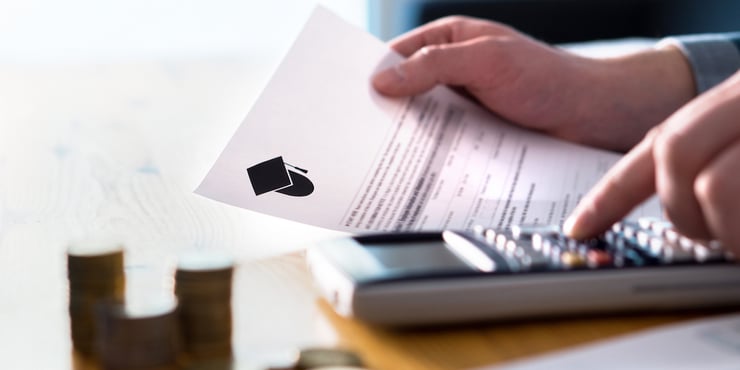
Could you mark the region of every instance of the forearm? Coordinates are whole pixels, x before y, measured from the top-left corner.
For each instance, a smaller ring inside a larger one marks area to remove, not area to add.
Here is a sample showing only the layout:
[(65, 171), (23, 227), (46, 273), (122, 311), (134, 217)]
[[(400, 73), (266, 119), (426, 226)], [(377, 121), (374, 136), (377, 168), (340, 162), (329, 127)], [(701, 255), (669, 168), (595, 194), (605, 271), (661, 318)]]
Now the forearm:
[(582, 132), (585, 137), (570, 137), (574, 140), (610, 149), (625, 151), (635, 145), (651, 127), (660, 123), (691, 99), (725, 80), (740, 68), (740, 33), (734, 33), (681, 36), (664, 39), (651, 49), (621, 57), (602, 60), (598, 67), (589, 69), (592, 97), (583, 100), (579, 122), (600, 122), (594, 127), (614, 125), (618, 130), (605, 129)]
[(594, 129), (577, 131), (588, 137), (570, 138), (576, 141), (617, 151), (627, 151), (640, 141), (649, 129), (661, 122), (695, 96), (695, 89), (690, 66), (680, 50), (674, 47), (668, 46), (647, 50), (615, 58), (595, 60), (596, 68), (584, 69), (588, 83), (588, 98), (582, 100), (581, 114), (578, 120), (583, 124), (587, 124)]

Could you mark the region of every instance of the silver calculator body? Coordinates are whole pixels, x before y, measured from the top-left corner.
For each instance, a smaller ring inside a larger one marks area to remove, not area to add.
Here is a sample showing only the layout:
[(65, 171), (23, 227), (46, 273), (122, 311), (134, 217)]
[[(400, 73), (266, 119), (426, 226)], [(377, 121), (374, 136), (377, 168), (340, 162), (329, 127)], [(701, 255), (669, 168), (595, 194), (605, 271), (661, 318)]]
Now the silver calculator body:
[(514, 319), (537, 316), (548, 316), (740, 306), (740, 267), (734, 256), (717, 243), (699, 243), (680, 236), (667, 222), (643, 218), (638, 222), (620, 222), (596, 239), (581, 241), (565, 238), (556, 226), (516, 226), (504, 231), (478, 227), (471, 231), (450, 231), (418, 233), (374, 234), (343, 238), (318, 245), (307, 250), (307, 262), (320, 293), (340, 315), (382, 325), (397, 326), (443, 324), (463, 322)]

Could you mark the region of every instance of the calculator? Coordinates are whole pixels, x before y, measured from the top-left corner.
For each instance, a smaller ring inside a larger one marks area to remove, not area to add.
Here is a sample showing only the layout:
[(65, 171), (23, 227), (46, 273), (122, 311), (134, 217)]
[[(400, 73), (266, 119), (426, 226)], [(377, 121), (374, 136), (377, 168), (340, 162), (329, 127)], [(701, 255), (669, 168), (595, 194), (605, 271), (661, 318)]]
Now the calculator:
[(516, 225), (504, 230), (480, 227), (464, 231), (445, 230), (433, 232), (377, 233), (330, 240), (308, 249), (306, 257), (309, 269), (320, 293), (340, 315), (376, 324), (392, 326), (427, 325), (551, 316), (740, 306), (740, 265), (733, 254), (716, 241), (698, 242), (680, 235), (670, 223), (660, 219), (645, 218), (634, 221), (621, 221), (599, 236), (588, 240), (576, 240), (566, 237), (556, 225)]

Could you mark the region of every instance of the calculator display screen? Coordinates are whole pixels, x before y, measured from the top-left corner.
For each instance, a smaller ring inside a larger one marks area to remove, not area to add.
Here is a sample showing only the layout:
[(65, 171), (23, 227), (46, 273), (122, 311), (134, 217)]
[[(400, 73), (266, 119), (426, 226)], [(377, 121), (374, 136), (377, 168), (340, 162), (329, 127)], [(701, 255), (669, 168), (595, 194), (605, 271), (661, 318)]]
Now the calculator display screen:
[(356, 280), (367, 281), (374, 281), (410, 277), (418, 277), (429, 275), (464, 273), (469, 273), (475, 270), (461, 260), (450, 251), (442, 241), (419, 241), (417, 242), (385, 243), (379, 244), (363, 244), (361, 248), (365, 257), (365, 262), (363, 268), (352, 269), (348, 271)]
[(409, 243), (400, 244), (395, 246), (384, 245), (380, 246), (376, 245), (364, 245), (364, 247), (372, 256), (376, 258), (385, 269), (391, 272), (421, 272), (452, 269), (468, 268), (468, 266), (446, 248), (442, 242), (428, 241), (429, 242)]

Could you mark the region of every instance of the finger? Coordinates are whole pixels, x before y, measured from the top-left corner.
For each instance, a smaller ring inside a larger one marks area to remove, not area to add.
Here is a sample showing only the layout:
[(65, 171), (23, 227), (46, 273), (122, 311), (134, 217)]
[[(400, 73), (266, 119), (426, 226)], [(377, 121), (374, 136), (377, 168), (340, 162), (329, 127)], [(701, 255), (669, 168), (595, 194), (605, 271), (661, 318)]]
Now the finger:
[(722, 151), (740, 137), (740, 127), (737, 123), (737, 117), (740, 117), (740, 78), (736, 78), (699, 97), (670, 117), (665, 123), (664, 133), (656, 141), (654, 156), (656, 163), (656, 187), (667, 216), (682, 233), (691, 238), (709, 238), (711, 233), (704, 216), (703, 210), (695, 191), (696, 180), (702, 170)]
[(452, 18), (442, 18), (442, 19), (428, 23), (404, 34), (390, 41), (389, 46), (403, 56), (408, 57), (412, 55), (420, 49), (426, 46), (433, 45), (447, 44), (452, 42), (453, 33), (453, 28), (456, 20)]
[[(395, 66), (380, 72), (373, 77), (373, 86), (381, 93), (391, 96), (406, 96), (418, 94), (428, 90), (438, 84), (445, 84), (466, 86), (473, 83), (476, 77), (480, 77), (480, 67), (484, 60), (492, 59), (485, 55), (481, 55), (481, 44), (485, 39), (474, 39), (470, 41), (444, 45), (425, 46), (406, 60)], [(490, 69), (492, 66), (484, 66)]]
[(564, 225), (564, 231), (571, 237), (578, 239), (584, 239), (595, 235), (607, 229), (614, 223), (622, 219), (636, 206), (643, 202), (655, 192), (654, 171), (655, 167), (652, 155), (652, 147), (654, 139), (658, 134), (657, 129), (653, 129), (645, 138), (610, 169), (605, 175), (580, 202)]
[(408, 32), (390, 41), (389, 46), (405, 57), (409, 57), (425, 46), (440, 45), (464, 41), (486, 35), (502, 35), (514, 32), (509, 27), (488, 21), (468, 17), (458, 16), (451, 16), (434, 21)]
[(711, 161), (709, 165), (704, 168), (698, 177), (695, 185), (696, 193), (712, 238), (720, 240), (725, 247), (734, 250), (736, 256), (740, 256), (740, 212), (740, 200), (737, 196), (737, 191), (740, 187), (740, 140), (736, 140), (732, 145)]

